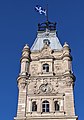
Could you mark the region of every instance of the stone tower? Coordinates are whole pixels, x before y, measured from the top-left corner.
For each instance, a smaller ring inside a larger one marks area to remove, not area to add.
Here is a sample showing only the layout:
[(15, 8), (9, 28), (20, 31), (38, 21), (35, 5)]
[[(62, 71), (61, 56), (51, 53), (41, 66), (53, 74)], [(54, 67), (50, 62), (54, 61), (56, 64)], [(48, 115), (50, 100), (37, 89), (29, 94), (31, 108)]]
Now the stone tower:
[(62, 46), (57, 36), (56, 31), (56, 23), (52, 23), (48, 21), (44, 23), (38, 24), (38, 27), (37, 36), (31, 48), (31, 50), (27, 44), (24, 48), (23, 48), (21, 60), (20, 59), (21, 65), (21, 70), (19, 75), (17, 79), (19, 92), (18, 98), (17, 115), (14, 119), (15, 120), (63, 120), (77, 120), (78, 117), (75, 115), (74, 100), (73, 90), (74, 86), (75, 78), (72, 71), (72, 57), (70, 53), (70, 48), (68, 44), (66, 43)]

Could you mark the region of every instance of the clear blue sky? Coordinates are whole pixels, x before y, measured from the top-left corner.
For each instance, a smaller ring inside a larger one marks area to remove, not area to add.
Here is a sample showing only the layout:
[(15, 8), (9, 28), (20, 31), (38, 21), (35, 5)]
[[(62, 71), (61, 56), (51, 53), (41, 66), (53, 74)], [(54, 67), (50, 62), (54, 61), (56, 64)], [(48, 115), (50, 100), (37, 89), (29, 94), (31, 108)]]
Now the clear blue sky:
[[(35, 5), (39, 4), (40, 5), (44, 7), (46, 6), (45, 1), (47, 0), (0, 0), (0, 120), (13, 120), (13, 118), (16, 114), (17, 102), (18, 91), (17, 86), (17, 77), (19, 73), (20, 65), (20, 61), (21, 53), (23, 46), (27, 43), (31, 46), (36, 36), (37, 27), (37, 23), (45, 21), (45, 16), (41, 15), (38, 14), (34, 9)], [(68, 42), (71, 48), (72, 52), (71, 51), (73, 58), (73, 70), (76, 77), (75, 88), (75, 103), (76, 113), (79, 117), (79, 120), (84, 120), (84, 92), (83, 94), (84, 88), (84, 77), (83, 79), (84, 71), (84, 21), (84, 0), (48, 0), (49, 8), (49, 20), (52, 22), (57, 22), (57, 27), (58, 35), (62, 44), (66, 41)]]

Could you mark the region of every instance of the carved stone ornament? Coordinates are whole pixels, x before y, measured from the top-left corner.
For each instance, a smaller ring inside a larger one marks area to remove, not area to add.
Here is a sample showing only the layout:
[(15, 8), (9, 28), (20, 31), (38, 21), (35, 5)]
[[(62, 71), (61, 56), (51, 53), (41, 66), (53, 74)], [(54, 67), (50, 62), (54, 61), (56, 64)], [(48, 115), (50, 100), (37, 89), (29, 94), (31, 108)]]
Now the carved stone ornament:
[(71, 80), (67, 81), (66, 80), (66, 85), (69, 86), (71, 86), (73, 83), (73, 81), (69, 81)]
[(42, 58), (45, 57), (52, 57), (52, 51), (50, 47), (46, 45), (44, 45), (43, 49), (42, 49), (40, 54), (39, 57), (39, 58), (42, 57)]
[(51, 54), (49, 52), (48, 49), (44, 49), (41, 54), (41, 56), (47, 56)]
[(38, 66), (39, 65), (35, 64), (31, 66), (31, 70), (33, 75), (36, 75), (38, 72)]
[(40, 92), (46, 93), (50, 93), (52, 90), (52, 86), (48, 84), (42, 84), (39, 89), (42, 91)]
[(62, 69), (61, 64), (56, 64), (55, 67), (55, 72), (57, 73), (61, 71)]
[(26, 83), (20, 83), (20, 87), (23, 89), (25, 89), (26, 85)]

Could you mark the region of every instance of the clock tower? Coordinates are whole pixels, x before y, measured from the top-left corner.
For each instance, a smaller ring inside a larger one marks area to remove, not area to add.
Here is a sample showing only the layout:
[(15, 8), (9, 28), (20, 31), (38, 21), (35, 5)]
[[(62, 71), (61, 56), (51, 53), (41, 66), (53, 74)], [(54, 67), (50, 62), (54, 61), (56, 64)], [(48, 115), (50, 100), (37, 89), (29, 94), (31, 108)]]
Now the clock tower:
[(72, 57), (70, 53), (71, 51), (69, 45), (65, 42), (63, 46), (61, 44), (57, 36), (56, 31), (56, 23), (52, 23), (48, 21), (45, 22), (38, 25), (37, 37), (36, 38), (30, 50), (29, 45), (25, 45), (22, 51), (22, 56), (20, 61), (21, 63), (21, 68), (20, 73), (17, 79), (19, 92), (18, 97), (17, 116), (13, 119), (16, 120), (64, 120), (77, 120), (78, 117), (75, 115), (74, 100), (73, 90), (74, 88), (75, 77), (72, 71)]

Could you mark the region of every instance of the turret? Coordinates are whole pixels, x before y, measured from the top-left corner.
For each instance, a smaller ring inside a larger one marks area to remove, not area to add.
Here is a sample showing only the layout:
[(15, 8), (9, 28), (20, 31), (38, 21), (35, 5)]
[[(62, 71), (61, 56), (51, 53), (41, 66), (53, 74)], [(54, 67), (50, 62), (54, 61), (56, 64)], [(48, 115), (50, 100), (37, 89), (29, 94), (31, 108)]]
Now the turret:
[(72, 70), (72, 58), (71, 53), (70, 55), (71, 50), (68, 44), (65, 42), (63, 46), (63, 58), (64, 70), (65, 70), (64, 73), (65, 77), (66, 76), (71, 78), (68, 80), (69, 85), (71, 82), (73, 87), (74, 87), (74, 82), (76, 78), (75, 77)]
[(20, 61), (21, 63), (21, 68), (20, 75), (28, 75), (29, 74), (29, 70), (30, 56), (30, 49), (28, 45), (26, 44), (23, 49), (22, 52), (22, 56)]
[(65, 66), (66, 64), (65, 71), (66, 72), (71, 72), (72, 70), (71, 64), (72, 58), (71, 54), (70, 53), (71, 51), (69, 45), (65, 42), (63, 46), (63, 59)]
[[(21, 68), (20, 73), (17, 79), (19, 92), (18, 101), (17, 115), (18, 119), (20, 117), (22, 117), (23, 120), (25, 119), (26, 115), (26, 109), (27, 95), (27, 81), (29, 77), (29, 71), (30, 57), (30, 49), (28, 45), (26, 44), (23, 49), (22, 52), (22, 56), (20, 61), (21, 63)], [(16, 117), (15, 119), (17, 120)]]

